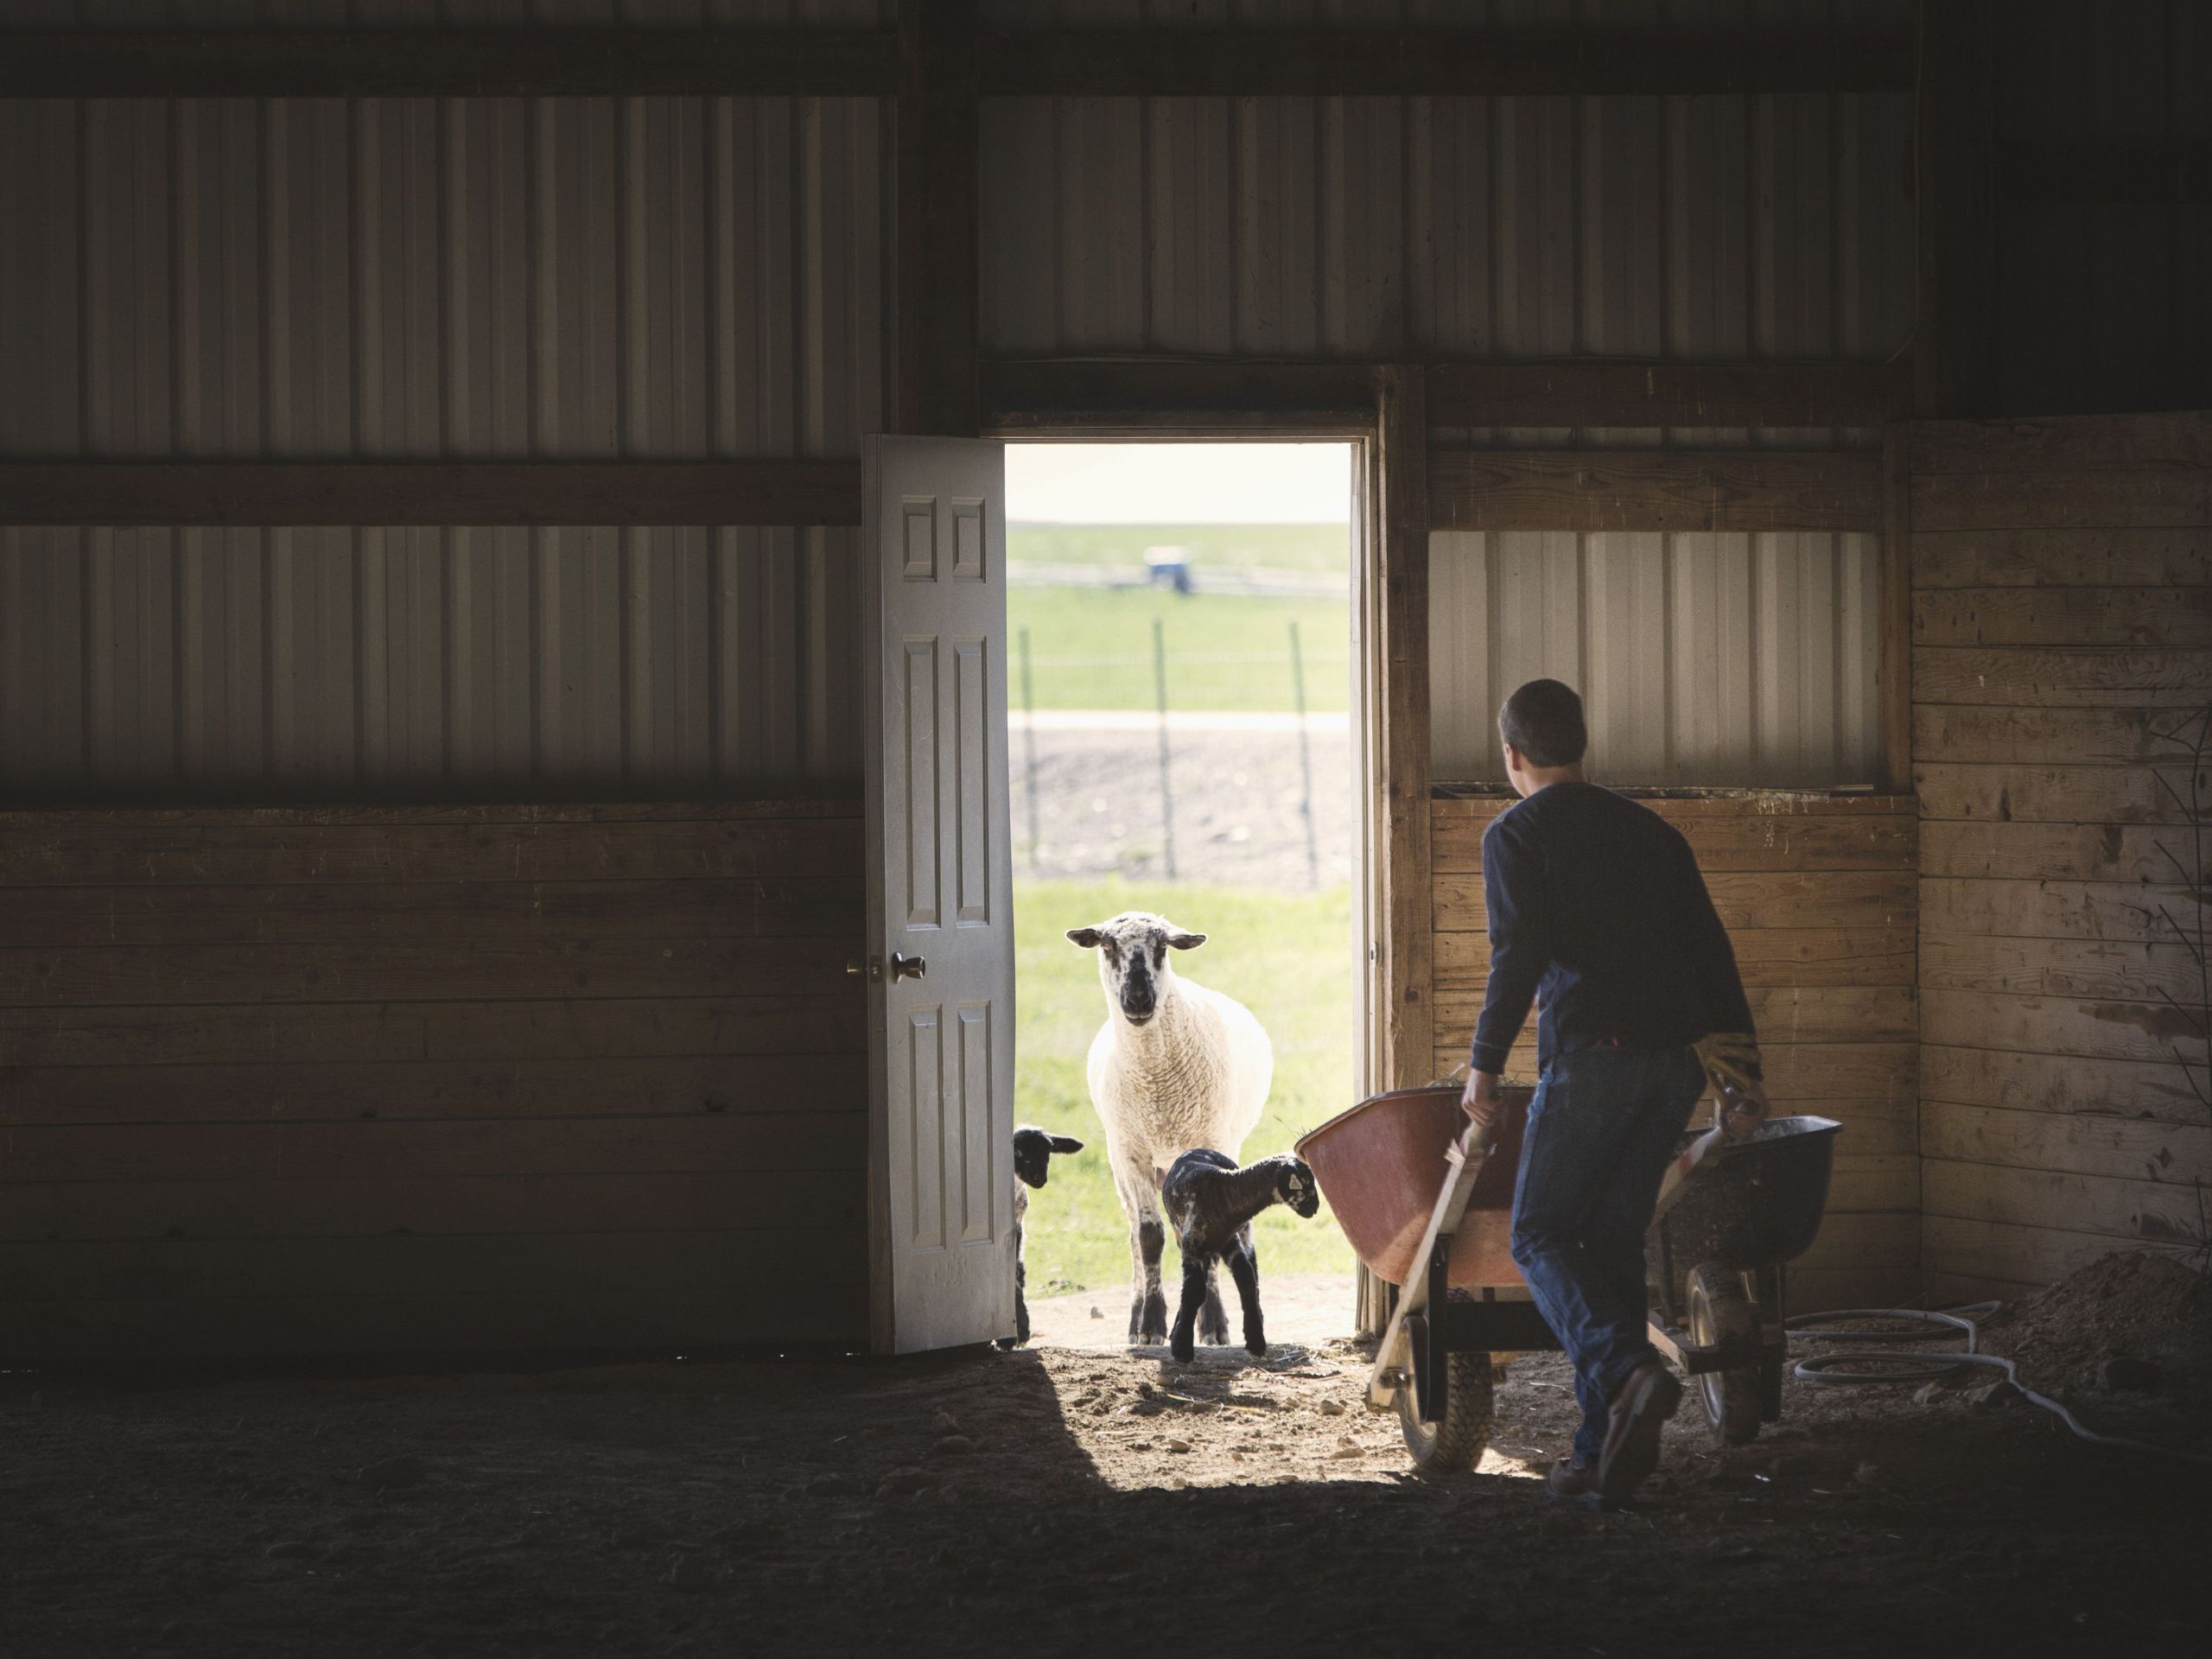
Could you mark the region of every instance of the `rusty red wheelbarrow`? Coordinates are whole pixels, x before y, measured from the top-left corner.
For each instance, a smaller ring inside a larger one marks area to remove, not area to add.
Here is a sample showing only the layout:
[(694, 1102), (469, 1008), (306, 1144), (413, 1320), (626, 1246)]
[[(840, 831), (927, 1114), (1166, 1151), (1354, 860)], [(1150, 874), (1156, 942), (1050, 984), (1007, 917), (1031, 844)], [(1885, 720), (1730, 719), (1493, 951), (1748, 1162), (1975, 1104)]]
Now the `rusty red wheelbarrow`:
[[(1369, 1408), (1395, 1412), (1418, 1472), (1435, 1476), (1471, 1469), (1490, 1439), (1496, 1370), (1513, 1353), (1559, 1349), (1510, 1255), (1510, 1215), (1522, 1136), (1534, 1088), (1508, 1084), (1501, 1118), (1487, 1144), (1470, 1132), (1455, 1083), (1375, 1096), (1307, 1134), (1297, 1144), (1356, 1252), (1371, 1272), (1396, 1288), (1395, 1308), (1368, 1380)], [(1787, 1264), (1809, 1248), (1823, 1217), (1838, 1122), (1822, 1117), (1770, 1118), (1750, 1139), (1731, 1141), (1708, 1131), (1686, 1138), (1647, 1243), (1650, 1340), (1690, 1378), (1713, 1432), (1728, 1443), (1745, 1443), (1781, 1413)]]

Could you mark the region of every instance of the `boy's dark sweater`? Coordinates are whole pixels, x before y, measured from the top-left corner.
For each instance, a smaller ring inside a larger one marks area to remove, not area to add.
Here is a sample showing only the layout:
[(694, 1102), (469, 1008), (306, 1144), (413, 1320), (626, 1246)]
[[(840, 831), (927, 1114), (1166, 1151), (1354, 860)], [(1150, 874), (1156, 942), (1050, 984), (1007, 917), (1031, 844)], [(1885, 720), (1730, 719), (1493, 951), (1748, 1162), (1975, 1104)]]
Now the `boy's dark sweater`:
[(1647, 808), (1595, 785), (1576, 781), (1553, 784), (1516, 804), (1493, 822), (1483, 839), (1483, 869), (1491, 957), (1486, 1002), (1475, 1033), (1472, 1059), (1477, 1071), (1500, 1073), (1534, 999), (1541, 1000), (1539, 1063), (1565, 1051), (1609, 1043), (1648, 1049), (1684, 1046), (1713, 1032), (1754, 1030), (1732, 949), (1685, 838)]

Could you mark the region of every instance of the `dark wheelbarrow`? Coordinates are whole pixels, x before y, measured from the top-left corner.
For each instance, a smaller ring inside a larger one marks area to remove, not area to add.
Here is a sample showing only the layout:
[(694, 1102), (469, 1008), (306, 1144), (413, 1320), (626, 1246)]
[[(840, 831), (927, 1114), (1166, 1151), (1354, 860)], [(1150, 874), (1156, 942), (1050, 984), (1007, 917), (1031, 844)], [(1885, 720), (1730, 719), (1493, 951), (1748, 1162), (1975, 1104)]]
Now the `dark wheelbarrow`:
[[(1370, 1270), (1399, 1290), (1368, 1382), (1370, 1408), (1396, 1413), (1418, 1472), (1436, 1476), (1472, 1468), (1488, 1441), (1493, 1416), (1494, 1369), (1513, 1353), (1559, 1349), (1510, 1255), (1510, 1209), (1520, 1143), (1533, 1088), (1510, 1084), (1497, 1131), (1485, 1145), (1469, 1135), (1457, 1084), (1376, 1096), (1304, 1136), (1298, 1144), (1355, 1250)], [(1654, 1293), (1649, 1337), (1692, 1380), (1717, 1433), (1740, 1441), (1777, 1415), (1783, 1362), (1784, 1265), (1808, 1247), (1822, 1219), (1837, 1123), (1821, 1117), (1773, 1118), (1745, 1141), (1690, 1142), (1671, 1176), (1646, 1254)]]

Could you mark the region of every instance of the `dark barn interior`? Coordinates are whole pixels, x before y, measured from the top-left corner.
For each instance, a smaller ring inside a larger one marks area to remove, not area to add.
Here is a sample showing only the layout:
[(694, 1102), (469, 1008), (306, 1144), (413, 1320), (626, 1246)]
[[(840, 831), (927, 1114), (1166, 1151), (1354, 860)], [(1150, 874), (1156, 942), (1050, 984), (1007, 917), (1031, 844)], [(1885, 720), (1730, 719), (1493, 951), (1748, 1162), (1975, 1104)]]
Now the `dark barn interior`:
[[(1075, 1652), (1198, 1637), (1225, 1649), (1701, 1652), (1733, 1639), (1806, 1651), (2199, 1651), (2212, 1394), (2212, 983), (2205, 926), (2212, 766), (2212, 8), (2169, 0), (16, 0), (0, 8), (0, 1653), (965, 1652), (997, 1636)], [(1688, 1408), (1636, 1507), (1587, 1516), (1534, 1481), (1573, 1421), (1556, 1354), (1514, 1360), (1478, 1471), (1420, 1481), (1360, 1390), (1395, 1291), (1361, 1268), (1341, 1338), (1252, 1363), (987, 1341), (1011, 1331), (1012, 958), (1001, 442), (1331, 437), (1358, 457), (1353, 584), (1367, 1091), (1416, 1087), (1463, 1063), (1489, 976), (1482, 833), (1510, 804), (1492, 720), (1517, 678), (1561, 673), (1586, 697), (1595, 766), (1684, 832), (1734, 944), (1777, 1109), (1841, 1122), (1823, 1223), (1788, 1277), (1789, 1313), (1990, 1304), (1980, 1342), (2019, 1368), (1861, 1388), (1790, 1378), (1760, 1440), (1721, 1446)], [(2133, 1449), (2085, 1440), (2019, 1392), (2041, 1393)]]

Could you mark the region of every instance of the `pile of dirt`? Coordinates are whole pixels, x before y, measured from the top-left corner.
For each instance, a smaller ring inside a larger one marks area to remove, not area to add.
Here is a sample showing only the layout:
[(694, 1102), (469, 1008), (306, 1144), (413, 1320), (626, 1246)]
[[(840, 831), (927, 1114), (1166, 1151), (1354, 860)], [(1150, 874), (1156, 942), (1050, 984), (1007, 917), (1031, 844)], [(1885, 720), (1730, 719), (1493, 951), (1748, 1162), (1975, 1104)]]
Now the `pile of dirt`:
[[(2126, 1251), (2102, 1257), (2048, 1288), (2004, 1309), (1984, 1325), (1984, 1348), (2015, 1359), (2027, 1384), (2068, 1399), (2112, 1390), (2113, 1362), (2137, 1363), (2133, 1387), (2212, 1405), (2212, 1282), (2173, 1256)], [(2140, 1366), (2156, 1367), (2155, 1377)]]

